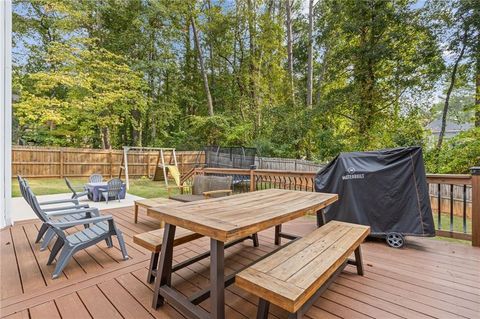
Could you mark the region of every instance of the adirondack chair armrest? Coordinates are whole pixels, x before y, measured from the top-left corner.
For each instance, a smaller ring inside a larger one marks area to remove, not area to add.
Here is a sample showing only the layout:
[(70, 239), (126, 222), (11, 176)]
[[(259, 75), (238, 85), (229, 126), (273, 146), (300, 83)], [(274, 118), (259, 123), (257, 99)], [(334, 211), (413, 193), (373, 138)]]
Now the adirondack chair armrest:
[(45, 213), (49, 216), (56, 216), (69, 215), (83, 213), (89, 213), (94, 216), (99, 216), (99, 213), (98, 208), (80, 208), (76, 209), (72, 209), (59, 211), (47, 212)]
[(225, 194), (229, 195), (233, 192), (232, 191), (231, 189), (226, 189), (224, 190), (216, 190), (203, 192), (203, 194), (206, 198), (210, 198), (212, 195), (219, 194)]
[(80, 204), (82, 205), (65, 206), (49, 208), (44, 209), (43, 207), (42, 210), (47, 213), (50, 212), (67, 210), (83, 208), (89, 208), (89, 205), (87, 204)]
[(43, 205), (49, 205), (65, 203), (73, 203), (77, 205), (79, 205), (79, 203), (78, 199), (63, 199), (61, 200), (56, 200), (40, 202), (38, 203), (42, 206)]
[(113, 220), (113, 216), (111, 215), (108, 215), (104, 216), (100, 216), (73, 221), (67, 222), (59, 222), (51, 221), (47, 223), (47, 225), (57, 229), (59, 229), (67, 227), (71, 227), (80, 225), (91, 224), (100, 222)]

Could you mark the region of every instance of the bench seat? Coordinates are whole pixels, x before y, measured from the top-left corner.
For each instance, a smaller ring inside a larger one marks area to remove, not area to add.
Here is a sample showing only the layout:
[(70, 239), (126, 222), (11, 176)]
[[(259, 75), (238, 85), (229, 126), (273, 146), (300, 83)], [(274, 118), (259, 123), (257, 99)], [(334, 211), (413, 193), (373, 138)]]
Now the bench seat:
[[(260, 298), (259, 313), (257, 318), (267, 318), (269, 304), (272, 303), (290, 312), (295, 319), (298, 312), (300, 317), (306, 310), (302, 307), (309, 302), (312, 297), (318, 297), (318, 291), (331, 283), (331, 277), (339, 274), (348, 262), (357, 265), (357, 271), (361, 276), (363, 272), (360, 249), (360, 245), (370, 232), (370, 228), (366, 226), (335, 221), (331, 221), (302, 238), (293, 242), (289, 245), (237, 274), (235, 280), (236, 285)], [(349, 261), (349, 256), (355, 252), (355, 261)]]
[[(164, 230), (165, 229), (161, 228), (155, 230), (139, 234), (133, 235), (133, 242), (143, 247), (152, 252), (159, 253), (161, 250), (163, 240)], [(204, 236), (189, 230), (183, 228), (177, 227), (175, 233), (174, 246), (177, 246), (202, 237)]]
[[(153, 282), (155, 278), (159, 255), (160, 254), (163, 241), (164, 229), (160, 228), (155, 230), (143, 233), (137, 234), (133, 236), (133, 242), (143, 247), (148, 250), (152, 252), (150, 263), (147, 279), (149, 283)], [(204, 236), (199, 234), (183, 228), (177, 227), (175, 232), (175, 236), (173, 245), (176, 246), (192, 241), (199, 238)]]

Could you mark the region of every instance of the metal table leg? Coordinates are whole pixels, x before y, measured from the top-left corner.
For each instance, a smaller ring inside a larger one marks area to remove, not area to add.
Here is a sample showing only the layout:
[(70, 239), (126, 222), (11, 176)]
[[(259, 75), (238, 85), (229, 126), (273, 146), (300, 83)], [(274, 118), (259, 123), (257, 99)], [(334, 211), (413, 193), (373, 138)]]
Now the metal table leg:
[(225, 288), (224, 279), (224, 243), (211, 238), (211, 257), (210, 274), (211, 296), (211, 318), (216, 319), (225, 319), (225, 296), (224, 292)]
[(152, 305), (153, 309), (163, 305), (164, 297), (160, 295), (160, 287), (164, 285), (171, 286), (172, 263), (173, 259), (173, 245), (175, 233), (176, 225), (166, 224), (164, 234), (160, 257), (158, 264), (157, 271), (157, 276), (155, 277), (155, 281), (154, 296)]

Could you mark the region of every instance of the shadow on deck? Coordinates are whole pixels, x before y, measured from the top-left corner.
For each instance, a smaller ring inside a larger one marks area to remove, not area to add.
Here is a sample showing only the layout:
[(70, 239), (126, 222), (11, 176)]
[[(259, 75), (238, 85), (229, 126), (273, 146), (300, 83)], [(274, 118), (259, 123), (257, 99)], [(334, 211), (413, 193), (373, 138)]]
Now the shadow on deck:
[[(34, 241), (40, 224), (34, 221), (20, 223), (1, 231), (1, 302), (0, 316), (9, 318), (184, 318), (168, 304), (156, 311), (151, 308), (153, 286), (146, 283), (147, 269), (150, 253), (132, 242), (132, 235), (157, 228), (158, 223), (141, 212), (138, 225), (133, 223), (133, 207), (108, 210), (101, 213), (114, 215), (119, 228), (123, 231), (131, 259), (123, 262), (116, 241), (114, 248), (108, 249), (104, 242), (77, 254), (58, 279), (52, 281), (51, 276), (54, 266), (45, 266), (49, 252), (40, 252), (39, 247)], [(356, 276), (354, 266), (348, 266), (344, 272), (307, 313), (307, 318), (478, 318), (480, 311), (480, 249), (464, 245), (430, 239), (412, 238), (405, 249), (397, 250), (387, 247), (383, 242), (368, 242), (363, 245), (365, 277)], [(248, 241), (226, 250), (226, 274), (236, 271), (274, 249), (273, 240), (273, 229), (260, 233), (260, 247), (254, 249)], [(182, 293), (189, 295), (208, 286), (209, 263), (207, 259), (176, 272), (173, 276), (173, 283)], [(255, 318), (258, 299), (232, 285), (226, 291), (226, 318)], [(179, 262), (207, 250), (209, 246), (209, 239), (203, 238), (175, 248), (174, 260)], [(290, 233), (305, 234), (314, 229), (315, 223), (313, 218), (306, 217), (286, 224), (284, 228)], [(288, 314), (272, 305), (269, 318), (286, 318)], [(208, 310), (210, 304), (207, 299), (201, 305)]]

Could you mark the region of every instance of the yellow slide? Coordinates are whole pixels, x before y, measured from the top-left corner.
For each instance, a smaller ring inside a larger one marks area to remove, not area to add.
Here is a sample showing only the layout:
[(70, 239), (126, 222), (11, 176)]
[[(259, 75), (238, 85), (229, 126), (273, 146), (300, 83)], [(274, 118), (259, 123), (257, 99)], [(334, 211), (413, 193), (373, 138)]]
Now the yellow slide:
[(173, 178), (174, 179), (177, 186), (180, 186), (180, 178), (181, 176), (178, 167), (174, 165), (166, 165), (165, 167)]

